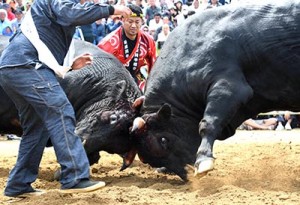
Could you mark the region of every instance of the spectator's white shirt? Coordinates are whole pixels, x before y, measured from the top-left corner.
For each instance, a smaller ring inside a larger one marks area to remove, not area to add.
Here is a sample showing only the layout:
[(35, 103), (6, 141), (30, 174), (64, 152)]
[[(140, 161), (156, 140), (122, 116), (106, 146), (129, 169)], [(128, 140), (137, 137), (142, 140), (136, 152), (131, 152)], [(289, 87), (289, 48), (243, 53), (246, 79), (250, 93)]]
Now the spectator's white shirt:
[(160, 42), (165, 42), (167, 39), (170, 33), (169, 31), (167, 35), (164, 35), (166, 34), (162, 31), (158, 34), (158, 38), (157, 41)]
[(158, 30), (156, 29), (160, 27), (164, 24), (163, 23), (162, 19), (160, 19), (159, 23), (156, 23), (156, 22), (153, 18), (151, 21), (150, 19), (149, 26), (149, 30)]
[(233, 4), (239, 3), (243, 0), (231, 0), (232, 5)]
[(197, 14), (197, 12), (205, 10), (207, 7), (207, 3), (204, 3), (204, 2), (198, 5), (200, 6), (197, 8), (194, 7), (194, 3), (188, 7), (188, 11), (195, 11)]

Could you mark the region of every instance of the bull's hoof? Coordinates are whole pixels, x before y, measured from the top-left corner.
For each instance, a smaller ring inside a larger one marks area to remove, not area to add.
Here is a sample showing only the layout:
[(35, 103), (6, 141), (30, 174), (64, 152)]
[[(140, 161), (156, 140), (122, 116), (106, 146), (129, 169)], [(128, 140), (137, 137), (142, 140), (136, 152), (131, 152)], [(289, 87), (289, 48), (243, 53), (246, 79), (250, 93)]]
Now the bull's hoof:
[(203, 161), (201, 161), (198, 165), (198, 167), (195, 167), (195, 171), (194, 176), (201, 177), (205, 176), (208, 172), (213, 170), (214, 168), (214, 159), (207, 159)]
[(171, 175), (175, 173), (171, 171), (165, 167), (159, 167), (161, 168), (156, 168), (156, 172), (159, 173), (166, 174), (170, 174)]
[(56, 170), (54, 174), (54, 176), (53, 176), (55, 181), (59, 181), (61, 176), (61, 169), (60, 168)]

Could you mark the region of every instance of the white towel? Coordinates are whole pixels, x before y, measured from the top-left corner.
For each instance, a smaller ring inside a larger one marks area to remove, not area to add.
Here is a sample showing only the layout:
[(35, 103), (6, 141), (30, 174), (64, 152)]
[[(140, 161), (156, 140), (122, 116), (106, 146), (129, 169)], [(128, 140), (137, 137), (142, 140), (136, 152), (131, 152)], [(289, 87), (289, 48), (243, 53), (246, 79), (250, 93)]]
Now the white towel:
[(41, 40), (38, 33), (31, 14), (31, 8), (26, 14), (23, 20), (22, 21), (20, 28), (23, 33), (33, 45), (36, 49), (38, 53), (38, 59), (43, 63), (53, 70), (58, 76), (64, 78), (64, 75), (72, 68), (69, 66), (63, 66), (59, 65), (59, 64), (51, 52), (48, 48)]

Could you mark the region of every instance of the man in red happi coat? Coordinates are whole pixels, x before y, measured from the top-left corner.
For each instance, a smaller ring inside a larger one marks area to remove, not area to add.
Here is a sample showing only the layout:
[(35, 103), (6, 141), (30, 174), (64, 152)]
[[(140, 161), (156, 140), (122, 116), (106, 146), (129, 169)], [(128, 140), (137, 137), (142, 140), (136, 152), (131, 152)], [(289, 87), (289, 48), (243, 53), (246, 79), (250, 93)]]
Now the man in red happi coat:
[(98, 47), (112, 54), (120, 60), (120, 61), (129, 71), (141, 90), (143, 91), (146, 81), (146, 79), (151, 70), (156, 59), (156, 49), (155, 42), (151, 36), (140, 29), (143, 21), (143, 14), (141, 8), (135, 5), (128, 5), (132, 12), (131, 16), (127, 18), (123, 18), (123, 25), (116, 30), (111, 33), (103, 39), (101, 41), (98, 45)]

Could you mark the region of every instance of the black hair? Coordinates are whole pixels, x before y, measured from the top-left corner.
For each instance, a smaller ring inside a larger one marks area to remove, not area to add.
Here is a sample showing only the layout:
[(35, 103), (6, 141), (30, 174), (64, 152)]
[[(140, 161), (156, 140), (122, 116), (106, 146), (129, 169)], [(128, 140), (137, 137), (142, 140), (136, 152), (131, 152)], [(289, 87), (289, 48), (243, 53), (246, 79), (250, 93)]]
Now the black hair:
[(155, 16), (160, 16), (161, 17), (162, 16), (161, 13), (158, 12), (153, 15)]
[(128, 8), (131, 8), (129, 9), (139, 17), (142, 17), (143, 16), (143, 12), (141, 8), (141, 7), (138, 6), (133, 4), (128, 5)]

